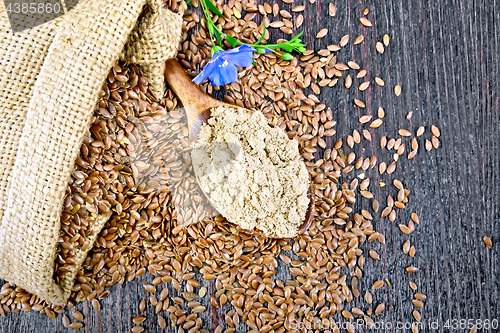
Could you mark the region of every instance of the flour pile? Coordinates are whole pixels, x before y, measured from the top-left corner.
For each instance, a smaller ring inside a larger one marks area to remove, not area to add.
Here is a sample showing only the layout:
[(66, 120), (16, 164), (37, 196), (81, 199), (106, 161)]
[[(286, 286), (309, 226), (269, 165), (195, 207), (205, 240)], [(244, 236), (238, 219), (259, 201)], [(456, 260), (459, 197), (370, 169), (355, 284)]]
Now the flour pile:
[(202, 128), (198, 139), (191, 154), (195, 173), (202, 189), (208, 196), (213, 206), (229, 221), (249, 230), (258, 229), (266, 234), (286, 238), (295, 236), (305, 217), (309, 204), (308, 192), (309, 186), (309, 177), (307, 169), (300, 155), (297, 141), (289, 139), (281, 129), (270, 127), (262, 112), (253, 113), (241, 108), (219, 107), (212, 110), (212, 116)]

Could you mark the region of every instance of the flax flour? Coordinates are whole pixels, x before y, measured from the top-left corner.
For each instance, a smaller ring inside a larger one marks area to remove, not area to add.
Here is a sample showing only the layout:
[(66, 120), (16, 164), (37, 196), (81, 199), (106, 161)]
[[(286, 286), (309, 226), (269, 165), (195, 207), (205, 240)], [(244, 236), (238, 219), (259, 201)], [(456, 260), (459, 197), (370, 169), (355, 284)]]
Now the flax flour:
[(290, 140), (282, 130), (270, 127), (262, 112), (253, 113), (241, 108), (225, 107), (212, 108), (212, 116), (202, 128), (198, 139), (191, 154), (195, 173), (204, 192), (208, 195), (213, 206), (229, 221), (249, 230), (256, 228), (267, 234), (285, 238), (293, 237), (304, 220), (309, 203), (308, 193), (309, 185), (309, 175), (298, 149), (298, 143), (294, 140)]

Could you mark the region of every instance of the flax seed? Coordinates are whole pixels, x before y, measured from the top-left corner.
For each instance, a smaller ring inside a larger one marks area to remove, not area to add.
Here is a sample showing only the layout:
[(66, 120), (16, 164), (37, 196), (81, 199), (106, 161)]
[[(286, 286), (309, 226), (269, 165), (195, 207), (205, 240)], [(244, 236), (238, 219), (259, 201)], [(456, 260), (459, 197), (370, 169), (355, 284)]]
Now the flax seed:
[(383, 42), (386, 47), (389, 45), (390, 38), (388, 34), (384, 34), (383, 38)]
[(352, 79), (350, 75), (348, 75), (345, 80), (345, 86), (347, 89), (351, 87), (352, 83)]
[(328, 32), (328, 30), (326, 29), (321, 29), (316, 36), (317, 39), (320, 39), (326, 36)]
[(365, 108), (365, 103), (360, 100), (356, 99), (354, 99), (354, 104), (359, 107), (361, 108)]
[(405, 234), (410, 234), (411, 232), (409, 228), (407, 226), (403, 224), (399, 224), (399, 227), (401, 231)]
[(417, 150), (418, 148), (418, 141), (415, 139), (417, 138), (413, 138), (411, 142), (411, 147), (413, 150)]
[(354, 46), (355, 45), (361, 44), (364, 40), (364, 36), (363, 35), (359, 35), (358, 38), (357, 36), (353, 42)]
[(426, 296), (424, 294), (420, 293), (415, 293), (414, 296), (416, 299), (421, 300), (425, 300), (426, 298)]
[(370, 83), (369, 81), (364, 81), (366, 82), (362, 82), (359, 86), (359, 90), (362, 91), (366, 90), (369, 87)]
[(354, 143), (354, 139), (353, 136), (349, 135), (347, 138), (347, 143), (350, 148), (353, 148), (355, 141)]
[(160, 314), (158, 317), (158, 325), (161, 329), (165, 329), (166, 327), (166, 321)]
[(415, 246), (412, 245), (410, 248), (409, 253), (410, 257), (414, 257), (416, 253), (416, 249)]
[(298, 28), (303, 24), (304, 19), (303, 15), (298, 15), (295, 20), (295, 27)]
[(341, 63), (336, 63), (335, 66), (335, 68), (341, 71), (345, 71), (349, 69), (350, 68), (346, 65)]
[[(378, 240), (380, 244), (385, 245), (386, 241), (385, 243), (385, 238), (384, 234), (380, 233), (379, 234)], [(386, 280), (387, 282), (387, 279)]]
[(431, 132), (434, 136), (438, 138), (440, 135), (440, 131), (436, 126), (432, 125), (431, 128)]
[(372, 25), (372, 23), (367, 19), (363, 17), (361, 18), (360, 19), (361, 24), (362, 24), (367, 27), (371, 27)]
[(329, 6), (329, 14), (332, 18), (333, 17), (336, 15), (336, 8), (334, 4), (332, 3), (330, 3)]
[(352, 69), (356, 70), (360, 69), (360, 67), (357, 63), (353, 61), (349, 61), (348, 64), (348, 66)]
[(68, 326), (69, 328), (77, 330), (82, 328), (83, 326), (83, 324), (79, 322), (75, 322), (73, 323), (72, 323)]
[(432, 139), (432, 146), (436, 149), (438, 149), (440, 144), (439, 139), (435, 136), (433, 136)]
[(342, 311), (342, 316), (347, 319), (352, 320), (354, 319), (354, 317), (349, 311), (345, 310)]
[(365, 294), (365, 299), (366, 303), (371, 304), (372, 304), (373, 300), (372, 294), (368, 291), (366, 291)]
[(146, 302), (143, 300), (141, 300), (139, 304), (139, 310), (140, 312), (144, 312), (146, 309)]
[(296, 6), (292, 8), (292, 12), (300, 12), (304, 11), (305, 7), (306, 6), (301, 5), (297, 5), (299, 6)]
[(411, 132), (405, 129), (399, 129), (398, 131), (399, 135), (406, 137), (411, 136)]
[(363, 124), (369, 122), (371, 120), (372, 116), (373, 115), (363, 115), (365, 116), (361, 116), (359, 119), (359, 122)]
[(381, 119), (375, 119), (370, 125), (371, 128), (377, 128), (381, 126), (383, 122)]
[(74, 310), (73, 309), (72, 314), (75, 320), (80, 321), (82, 321), (84, 317), (83, 318), (83, 314), (80, 311)]
[(492, 242), (490, 238), (486, 236), (483, 236), (483, 241), (487, 247), (492, 248)]
[(409, 252), (410, 248), (410, 242), (408, 239), (403, 245), (403, 253), (407, 254)]
[(92, 306), (96, 311), (100, 312), (100, 304), (97, 299), (93, 299), (91, 302)]
[(374, 312), (375, 314), (376, 315), (377, 315), (383, 312), (385, 308), (385, 304), (383, 303), (380, 304), (376, 307)]
[(376, 251), (372, 250), (370, 250), (369, 253), (370, 257), (375, 260), (380, 260), (380, 256), (379, 255)]
[(387, 168), (387, 171), (385, 171), (389, 174), (392, 174), (396, 169), (396, 163), (394, 162), (390, 164), (389, 164)]
[(432, 150), (432, 145), (431, 141), (427, 140), (426, 139), (425, 145), (425, 149), (428, 151)]
[(381, 86), (381, 87), (385, 85), (385, 83), (381, 78), (377, 77), (375, 77), (375, 81), (377, 84), (377, 85)]
[(340, 50), (341, 48), (340, 46), (336, 45), (332, 44), (334, 45), (329, 45), (328, 44), (327, 49), (333, 52)]
[(383, 54), (384, 52), (384, 46), (381, 42), (377, 42), (376, 45), (376, 49), (378, 53)]
[(419, 300), (412, 300), (412, 302), (416, 307), (421, 308), (423, 307), (423, 302)]
[(70, 320), (67, 315), (64, 315), (62, 321), (64, 327), (67, 328), (68, 328), (70, 324)]
[(346, 35), (342, 37), (339, 43), (339, 44), (341, 47), (345, 47), (348, 43), (349, 39), (349, 35)]
[(379, 164), (379, 172), (380, 174), (384, 174), (387, 168), (386, 164), (387, 163), (383, 162)]
[(399, 96), (401, 93), (401, 86), (397, 85), (394, 87), (394, 92), (396, 96)]

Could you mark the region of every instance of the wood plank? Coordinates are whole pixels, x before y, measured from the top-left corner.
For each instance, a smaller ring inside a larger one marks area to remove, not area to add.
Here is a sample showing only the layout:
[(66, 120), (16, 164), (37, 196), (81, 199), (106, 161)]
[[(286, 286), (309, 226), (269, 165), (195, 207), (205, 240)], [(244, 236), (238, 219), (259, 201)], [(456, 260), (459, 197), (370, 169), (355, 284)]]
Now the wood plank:
[[(424, 152), (424, 140), (419, 139), (420, 152), (411, 162), (403, 158), (394, 175), (376, 177), (375, 169), (365, 173), (388, 185), (372, 191), (384, 207), (386, 195), (395, 191), (389, 181), (397, 177), (412, 191), (408, 208), (399, 213), (396, 222), (375, 219), (375, 227), (386, 235), (386, 247), (374, 242), (364, 248), (378, 251), (383, 259), (378, 262), (368, 260), (359, 284), (362, 291), (368, 289), (375, 280), (388, 278), (392, 285), (374, 292), (375, 305), (384, 301), (386, 309), (377, 319), (392, 323), (412, 321), (412, 291), (407, 284), (412, 280), (418, 284), (419, 290), (428, 296), (421, 312), (425, 321), (439, 321), (439, 332), (448, 332), (443, 325), (447, 319), (500, 319), (499, 271), (500, 166), (499, 57), (500, 11), (499, 0), (481, 0), (403, 1), (395, 0), (363, 2), (359, 0), (336, 2), (338, 16), (331, 18), (328, 14), (328, 2), (319, 0), (314, 5), (304, 0), (306, 7), (303, 39), (316, 50), (338, 42), (343, 35), (349, 34), (351, 41), (363, 32), (366, 40), (359, 46), (348, 45), (339, 55), (339, 62), (354, 60), (365, 68), (372, 83), (369, 89), (363, 93), (353, 87), (346, 94), (342, 78), (334, 88), (322, 88), (321, 101), (331, 107), (338, 122), (336, 139), (363, 129), (357, 119), (364, 114), (376, 115), (379, 105), (387, 111), (383, 126), (371, 131), (373, 142), (364, 141), (355, 149), (356, 155), (366, 157), (374, 154), (382, 161), (390, 161), (391, 154), (379, 148), (380, 135), (396, 136), (399, 127), (415, 132), (420, 125), (426, 126), (426, 139), (433, 123), (441, 129), (441, 148)], [(151, 277), (147, 275), (125, 284), (114, 286), (109, 297), (100, 301), (102, 311), (98, 315), (86, 301), (75, 307), (85, 315), (85, 332), (131, 332), (133, 317), (139, 315), (138, 303), (149, 296), (141, 285), (151, 282)], [(68, 332), (62, 325), (61, 315), (55, 321), (34, 312), (22, 312), (0, 317), (0, 332)], [(205, 329), (212, 331), (220, 324), (224, 327), (224, 314), (231, 308), (212, 309), (208, 300), (215, 292), (214, 282), (201, 281), (210, 291), (202, 302), (209, 310), (202, 315)], [(402, 235), (396, 224), (410, 221), (410, 212), (417, 212), (421, 221), (412, 235)], [(143, 325), (148, 332), (177, 332), (175, 328), (158, 329), (153, 307), (148, 303), (148, 319)], [(407, 238), (417, 247), (417, 255), (413, 259), (401, 252), (402, 244)], [(392, 37), (383, 55), (376, 53), (374, 41), (380, 41), (386, 32)], [(359, 18), (366, 7), (370, 10), (368, 17), (373, 24), (371, 29), (360, 25)], [(292, 277), (283, 264), (277, 268), (277, 278), (284, 280)], [(323, 26), (329, 29), (327, 37), (317, 40), (313, 37)], [(363, 99), (368, 107), (360, 109), (353, 105), (353, 98)], [(372, 84), (375, 75), (385, 79), (385, 88)], [(488, 249), (481, 240), (487, 234), (493, 241), (493, 249)], [(419, 273), (405, 273), (404, 266), (414, 265), (420, 268)], [(392, 91), (395, 84), (401, 85), (403, 93), (397, 98)], [(355, 209), (369, 208), (367, 201), (355, 204)], [(237, 332), (246, 332), (246, 325), (239, 324)], [(361, 300), (354, 300), (354, 305), (366, 308)], [(180, 294), (170, 286), (171, 296)], [(414, 117), (405, 119), (411, 110)], [(282, 8), (293, 7), (280, 2)], [(216, 92), (220, 99), (224, 92)]]

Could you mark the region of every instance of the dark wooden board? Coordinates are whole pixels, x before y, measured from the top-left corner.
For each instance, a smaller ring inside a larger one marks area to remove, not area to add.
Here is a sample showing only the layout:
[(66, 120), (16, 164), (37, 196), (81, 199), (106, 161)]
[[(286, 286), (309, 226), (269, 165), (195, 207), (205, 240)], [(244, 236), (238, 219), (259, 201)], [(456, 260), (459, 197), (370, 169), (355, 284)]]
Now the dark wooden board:
[[(386, 115), (382, 128), (371, 132), (374, 142), (362, 141), (364, 157), (375, 153), (381, 161), (391, 161), (387, 150), (381, 151), (378, 144), (381, 135), (395, 136), (400, 127), (415, 132), (420, 125), (426, 126), (428, 139), (430, 125), (435, 124), (441, 129), (441, 148), (428, 152), (423, 150), (423, 140), (419, 140), (421, 152), (411, 161), (403, 159), (393, 176), (381, 175), (378, 180), (387, 183), (397, 177), (412, 191), (408, 208), (399, 214), (396, 221), (375, 219), (375, 227), (386, 235), (386, 247), (374, 242), (367, 245), (381, 253), (382, 259), (379, 263), (368, 259), (359, 288), (364, 291), (377, 279), (388, 278), (392, 286), (375, 292), (375, 303), (384, 302), (387, 308), (376, 320), (394, 323), (412, 321), (412, 294), (407, 282), (414, 280), (427, 298), (421, 312), (426, 324), (438, 321), (438, 330), (426, 328), (422, 332), (463, 332), (469, 330), (459, 329), (454, 331), (443, 327), (447, 319), (500, 320), (500, 294), (499, 290), (500, 212), (500, 155), (499, 72), (500, 4), (498, 0), (455, 0), (427, 1), (423, 0), (347, 1), (336, 0), (337, 17), (328, 17), (328, 1), (318, 0), (313, 5), (307, 0), (297, 0), (296, 4), (306, 4), (304, 39), (309, 47), (318, 50), (348, 34), (353, 38), (365, 34), (365, 42), (361, 45), (348, 47), (339, 54), (339, 60), (345, 62), (352, 59), (368, 70), (368, 78), (383, 77), (387, 86), (382, 88), (373, 84), (365, 93), (351, 88), (348, 94), (341, 85), (323, 91), (321, 98), (334, 111), (339, 138), (361, 129), (357, 120), (360, 115), (367, 113), (375, 114), (379, 106), (385, 107)], [(98, 315), (87, 302), (76, 306), (85, 316), (85, 332), (130, 332), (132, 318), (138, 315), (137, 303), (146, 297), (141, 284), (151, 277), (142, 277), (133, 282), (111, 288), (111, 295), (101, 302), (102, 311)], [(54, 321), (36, 312), (8, 314), (0, 319), (0, 332), (66, 332), (60, 316)], [(209, 310), (204, 315), (205, 328), (212, 331), (223, 319), (223, 310)], [(417, 212), (421, 221), (412, 235), (403, 235), (396, 225), (409, 222), (411, 212)], [(381, 41), (385, 32), (391, 36), (390, 44), (383, 56), (375, 52), (375, 41)], [(409, 238), (418, 250), (414, 259), (401, 253), (402, 243)], [(374, 25), (366, 29), (358, 22), (365, 7), (370, 10), (368, 17)], [(394, 188), (388, 185), (375, 191), (376, 198), (383, 202)], [(159, 331), (154, 316), (150, 316), (145, 326), (150, 333)], [(356, 95), (366, 101), (367, 109), (360, 110), (351, 104)], [(315, 41), (316, 32), (325, 27), (329, 30), (327, 37)], [(488, 249), (481, 240), (487, 234), (493, 241), (493, 249)], [(418, 273), (406, 273), (404, 267), (414, 265), (421, 269)], [(396, 97), (392, 91), (395, 84), (403, 86), (401, 96)], [(286, 279), (289, 273), (286, 269), (278, 268), (279, 278)], [(239, 325), (238, 332), (245, 332), (245, 325)], [(405, 117), (411, 110), (414, 116), (409, 120)], [(280, 2), (282, 9), (291, 7)], [(354, 304), (362, 305), (361, 301), (355, 300)], [(150, 305), (147, 312), (154, 312)]]

